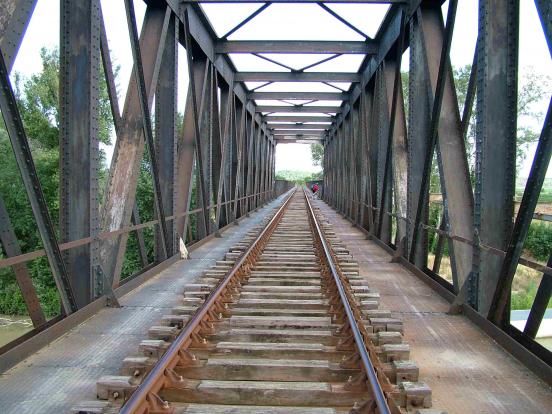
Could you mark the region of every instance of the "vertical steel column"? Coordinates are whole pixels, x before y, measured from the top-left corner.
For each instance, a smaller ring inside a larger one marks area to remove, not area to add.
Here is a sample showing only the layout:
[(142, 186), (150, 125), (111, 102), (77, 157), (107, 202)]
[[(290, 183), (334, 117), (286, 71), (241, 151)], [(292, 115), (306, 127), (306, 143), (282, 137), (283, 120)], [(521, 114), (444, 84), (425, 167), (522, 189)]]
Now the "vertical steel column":
[[(223, 222), (225, 226), (233, 221), (232, 208), (231, 199), (232, 201), (233, 187), (233, 183), (235, 176), (232, 163), (234, 158), (236, 148), (235, 147), (236, 126), (234, 118), (235, 104), (236, 97), (233, 91), (233, 86), (229, 84), (228, 91), (228, 107), (226, 110), (230, 114), (224, 115), (223, 119), (228, 118), (228, 126), (226, 128), (223, 151), (224, 151), (225, 157), (223, 177), (224, 185), (222, 196), (222, 201), (226, 203), (223, 207), (224, 218)], [(223, 101), (227, 100), (226, 99), (223, 92)], [(226, 126), (226, 120), (224, 124)]]
[[(60, 144), (60, 201), (59, 218), (61, 243), (99, 235), (99, 209), (98, 186), (99, 154), (98, 129), (99, 108), (98, 103), (99, 96), (100, 52), (100, 37), (99, 0), (80, 2), (62, 0), (60, 6), (60, 103), (59, 114)], [(90, 244), (65, 251), (63, 255), (77, 304), (80, 309), (96, 297), (95, 289), (96, 283), (95, 270), (99, 262), (99, 242), (95, 239)]]
[[(394, 55), (392, 51), (384, 62), (383, 69), (383, 75), (387, 94), (386, 99), (387, 105), (385, 109), (388, 116), (389, 122), (386, 140), (387, 141), (383, 175), (383, 184), (384, 192), (389, 186), (389, 193), (395, 188), (394, 197), (398, 212), (401, 217), (406, 213), (406, 170), (405, 141), (406, 129), (402, 96), (401, 77), (400, 69), (404, 44), (405, 29), (404, 14), (401, 12), (401, 29), (398, 42), (395, 46)], [(384, 197), (380, 203), (380, 213), (385, 214), (392, 210), (391, 199)], [(403, 221), (397, 220), (399, 239), (407, 232)], [(378, 234), (381, 234), (383, 221), (379, 220)], [(395, 154), (395, 148), (400, 152)]]
[(245, 117), (245, 130), (243, 135), (244, 139), (243, 146), (243, 189), (242, 202), (243, 206), (242, 211), (242, 215), (247, 215), (249, 211), (249, 205), (247, 196), (249, 195), (250, 189), (251, 184), (250, 173), (252, 142), (251, 138), (252, 134), (252, 128), (254, 128), (253, 118), (244, 107)]
[[(207, 167), (204, 164), (204, 159), (202, 139), (202, 125), (200, 120), (204, 111), (204, 107), (208, 107), (208, 104), (204, 104), (205, 90), (208, 85), (207, 76), (208, 78), (210, 63), (202, 56), (194, 57), (192, 48), (188, 10), (184, 10), (184, 37), (187, 56), (189, 77), (189, 82), (191, 94), (191, 105), (194, 130), (194, 138), (196, 154), (197, 176), (198, 187), (196, 188), (196, 192), (199, 206), (203, 207), (203, 213), (198, 215), (198, 228), (204, 232), (203, 236), (209, 233), (209, 214), (208, 207), (210, 200), (210, 186), (207, 180), (209, 176), (205, 171)], [(199, 85), (196, 89), (196, 83), (201, 81), (201, 77), (198, 72), (201, 65), (195, 65), (203, 61), (205, 62), (205, 69), (204, 78), (201, 91), (201, 99), (198, 105), (198, 95)]]
[(252, 198), (250, 197), (254, 192), (254, 177), (256, 146), (255, 147), (256, 140), (255, 138), (256, 134), (256, 124), (253, 114), (250, 117), (250, 129), (248, 129), (249, 134), (247, 140), (248, 151), (247, 172), (246, 199), (246, 212), (249, 213), (252, 209)]
[(363, 165), (364, 159), (363, 155), (364, 149), (364, 141), (361, 116), (362, 118), (361, 110), (362, 102), (361, 104), (362, 97), (359, 101), (352, 109), (354, 123), (353, 128), (353, 132), (355, 136), (355, 150), (354, 154), (355, 160), (355, 164), (356, 186), (355, 190), (356, 194), (355, 215), (354, 223), (358, 226), (362, 226), (362, 220), (364, 197), (365, 195), (363, 186), (365, 182)]
[[(177, 17), (173, 14), (170, 18), (165, 41), (165, 47), (162, 58), (155, 98), (155, 144), (159, 167), (158, 171), (164, 212), (167, 217), (175, 213), (176, 193), (175, 185), (177, 172), (177, 129), (176, 125), (177, 113), (177, 77), (178, 25), (176, 21)], [(175, 221), (171, 220), (166, 223), (167, 239), (166, 249), (168, 257), (174, 255), (178, 248)], [(156, 226), (155, 239), (155, 253), (156, 261), (159, 262), (163, 260), (162, 244), (160, 226)]]
[[(480, 0), (478, 53), (477, 94), (476, 158), (475, 189), (475, 237), (486, 245), (505, 250), (512, 230), (512, 221), (514, 210), (516, 138), (517, 128), (517, 76), (518, 56), (519, 0)], [(499, 277), (502, 259), (479, 249), (474, 249), (474, 263), (469, 292), (470, 302), (483, 316), (488, 314)]]
[(489, 319), (499, 326), (505, 326), (510, 322), (509, 305), (512, 284), (530, 225), (532, 221), (549, 165), (552, 152), (552, 100), (551, 100), (531, 169), (521, 203), (520, 204), (511, 236), (507, 245), (506, 254), (503, 260), (489, 312)]
[(241, 115), (242, 113), (241, 104), (235, 95), (236, 94), (232, 94), (232, 105), (233, 109), (231, 122), (232, 124), (232, 133), (230, 137), (231, 142), (229, 168), (228, 187), (228, 201), (232, 200), (232, 202), (228, 204), (229, 209), (228, 218), (229, 222), (233, 222), (237, 219), (236, 202), (238, 197), (237, 194), (237, 188), (240, 178), (240, 168), (238, 165), (238, 155), (241, 151), (239, 134), (241, 133)]
[[(429, 95), (425, 92), (430, 82), (428, 64), (425, 49), (425, 41), (422, 23), (422, 14), (419, 8), (415, 15), (410, 22), (410, 53), (409, 76), (409, 123), (407, 144), (408, 152), (408, 190), (407, 197), (408, 201), (407, 208), (407, 251), (412, 251), (413, 234), (418, 230), (414, 228), (414, 224), (420, 195), (425, 155), (427, 151), (428, 142), (424, 137), (429, 136), (431, 103)], [(426, 231), (420, 231), (418, 236), (414, 255), (411, 259), (413, 264), (419, 268), (424, 268), (427, 262), (428, 246), (428, 235)], [(429, 192), (425, 192), (422, 199), (424, 207), (421, 222), (427, 225), (428, 219)]]
[(375, 88), (376, 98), (376, 107), (373, 109), (376, 111), (378, 144), (376, 152), (377, 160), (377, 177), (376, 175), (377, 191), (376, 206), (378, 207), (377, 214), (376, 236), (386, 244), (389, 244), (391, 240), (391, 218), (387, 213), (391, 204), (391, 185), (390, 180), (386, 180), (386, 161), (388, 150), (388, 141), (390, 122), (388, 110), (387, 96), (385, 78), (385, 61), (376, 72)]
[[(229, 171), (228, 166), (231, 156), (230, 152), (231, 150), (230, 145), (232, 130), (232, 122), (233, 112), (232, 108), (233, 98), (233, 94), (231, 88), (225, 84), (220, 85), (221, 94), (219, 126), (220, 132), (220, 137), (219, 142), (221, 154), (220, 163), (218, 170), (218, 183), (216, 197), (216, 202), (217, 206), (215, 224), (217, 228), (221, 227), (221, 216), (223, 221), (222, 226), (228, 223), (228, 218), (226, 206), (222, 206), (222, 203), (228, 199), (223, 195), (228, 194), (228, 182), (227, 178)], [(214, 127), (217, 128), (217, 123)], [(214, 174), (217, 172), (215, 169)]]
[(245, 181), (244, 171), (245, 171), (244, 165), (246, 134), (246, 108), (238, 101), (236, 101), (235, 119), (236, 127), (236, 164), (235, 171), (236, 169), (235, 180), (234, 198), (233, 215), (235, 220), (243, 215), (243, 202), (239, 199), (242, 198)]
[[(402, 82), (400, 72), (400, 67), (401, 59), (387, 59), (385, 67), (385, 74), (387, 86), (389, 116), (394, 125), (391, 141), (392, 146), (391, 157), (392, 166), (391, 173), (393, 185), (394, 197), (394, 204), (396, 208), (396, 213), (401, 217), (406, 217), (407, 213), (407, 198), (408, 190), (407, 186), (408, 178), (408, 164), (406, 135), (407, 133), (404, 106), (404, 100), (402, 90)], [(399, 240), (406, 235), (406, 221), (397, 218), (397, 224)]]
[(260, 176), (262, 159), (261, 160), (262, 149), (264, 137), (260, 124), (257, 124), (257, 132), (255, 140), (254, 165), (254, 170), (253, 189), (252, 194), (254, 195), (252, 198), (253, 206), (252, 210), (258, 207), (258, 195), (260, 186), (259, 185)]
[(218, 206), (211, 210), (214, 214), (214, 227), (215, 235), (220, 236), (218, 232), (220, 216), (219, 212), (220, 208), (217, 203), (219, 190), (223, 189), (223, 180), (220, 173), (224, 171), (223, 162), (223, 146), (222, 141), (223, 137), (222, 122), (220, 110), (223, 103), (219, 101), (219, 93), (218, 74), (216, 69), (213, 64), (211, 76), (211, 94), (210, 123), (211, 131), (210, 135), (211, 157), (211, 166), (210, 170), (211, 174), (212, 189), (211, 204)]

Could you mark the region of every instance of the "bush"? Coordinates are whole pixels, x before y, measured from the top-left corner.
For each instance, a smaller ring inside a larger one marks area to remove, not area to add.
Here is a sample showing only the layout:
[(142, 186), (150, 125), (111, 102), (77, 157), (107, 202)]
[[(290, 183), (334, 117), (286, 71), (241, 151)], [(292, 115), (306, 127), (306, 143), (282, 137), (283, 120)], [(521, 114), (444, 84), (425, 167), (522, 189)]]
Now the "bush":
[(536, 295), (537, 288), (536, 281), (531, 280), (526, 290), (512, 291), (511, 296), (511, 310), (519, 310), (530, 309), (533, 303), (534, 299)]
[(525, 248), (533, 257), (542, 262), (547, 262), (550, 254), (552, 251), (552, 226), (546, 222), (542, 221), (533, 221), (530, 226), (525, 243)]

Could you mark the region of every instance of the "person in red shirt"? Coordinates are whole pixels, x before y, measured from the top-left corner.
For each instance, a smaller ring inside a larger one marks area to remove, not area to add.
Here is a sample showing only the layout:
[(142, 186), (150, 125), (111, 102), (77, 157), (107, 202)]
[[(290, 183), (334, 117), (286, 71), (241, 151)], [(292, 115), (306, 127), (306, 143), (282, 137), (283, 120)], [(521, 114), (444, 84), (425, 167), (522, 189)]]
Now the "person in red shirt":
[(315, 183), (312, 187), (313, 195), (317, 195), (318, 190), (319, 188), (317, 183)]

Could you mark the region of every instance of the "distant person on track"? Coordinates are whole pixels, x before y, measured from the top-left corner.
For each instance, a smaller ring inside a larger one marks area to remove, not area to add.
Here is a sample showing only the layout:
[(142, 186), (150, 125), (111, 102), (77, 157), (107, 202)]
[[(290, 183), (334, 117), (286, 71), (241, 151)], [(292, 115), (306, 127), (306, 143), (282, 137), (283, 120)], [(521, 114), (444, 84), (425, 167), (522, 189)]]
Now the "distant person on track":
[(313, 198), (318, 198), (318, 191), (319, 187), (317, 183), (316, 183), (312, 186)]

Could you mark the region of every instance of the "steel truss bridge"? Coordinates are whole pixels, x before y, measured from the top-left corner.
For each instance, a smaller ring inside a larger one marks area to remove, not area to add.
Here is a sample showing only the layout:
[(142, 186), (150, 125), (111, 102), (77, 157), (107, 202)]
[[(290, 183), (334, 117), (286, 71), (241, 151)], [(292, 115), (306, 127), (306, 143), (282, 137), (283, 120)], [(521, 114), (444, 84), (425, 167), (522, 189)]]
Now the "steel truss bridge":
[[(181, 239), (188, 245), (219, 237), (219, 231), (272, 200), (289, 187), (277, 188), (275, 177), (275, 153), (277, 144), (320, 142), (324, 147), (323, 199), (380, 245), (393, 252), (395, 259), (422, 277), (451, 302), (451, 311), (463, 312), (511, 352), (542, 375), (550, 374), (551, 352), (534, 340), (552, 294), (552, 268), (520, 256), (549, 165), (552, 146), (550, 104), (519, 209), (514, 215), (516, 155), (519, 16), (519, 0), (480, 0), (477, 43), (464, 108), (458, 105), (450, 56), (456, 13), (462, 2), (450, 0), (445, 21), (439, 0), (307, 0), (241, 1), (263, 5), (225, 34), (219, 37), (198, 1), (148, 0), (142, 28), (138, 29), (132, 0), (123, 0), (134, 65), (123, 107), (119, 107), (113, 63), (99, 0), (76, 1), (61, 0), (59, 103), (60, 193), (59, 233), (52, 223), (9, 76), (37, 0), (4, 0), (0, 5), (0, 108), (44, 249), (22, 254), (7, 210), (0, 201), (1, 268), (12, 267), (35, 329), (5, 348), (5, 352), (91, 306), (117, 305), (118, 289), (133, 280), (120, 280), (129, 235), (135, 233), (141, 247), (143, 272), (155, 271), (179, 259)], [(365, 39), (356, 41), (231, 40), (227, 39), (276, 3), (314, 3)], [(520, 263), (543, 274), (525, 329), (521, 332), (510, 324), (510, 297), (513, 278)], [(114, 153), (105, 190), (99, 189), (99, 73), (105, 77), (116, 135)], [(46, 322), (26, 263), (46, 256), (64, 308), (61, 316)], [(371, 38), (327, 6), (333, 3), (382, 3), (390, 6), (376, 35)], [(148, 159), (154, 190), (155, 220), (141, 223), (136, 205), (138, 179), (144, 156)], [(428, 225), (430, 175), (436, 164), (443, 196), (443, 212), (438, 229)], [(259, 72), (237, 70), (229, 54), (252, 54), (279, 66), (281, 71)], [(358, 72), (316, 72), (307, 70), (343, 55), (364, 56)], [(183, 121), (177, 117), (178, 48), (185, 52), (189, 81)], [(548, 47), (552, 52), (552, 3), (546, 0), (534, 0)], [(470, 178), (465, 141), (473, 106), (476, 110), (475, 175)], [(262, 54), (331, 55), (298, 69)], [(332, 92), (293, 92), (293, 84), (306, 82), (332, 84)], [(149, 263), (143, 241), (145, 228), (155, 229), (155, 261)], [(445, 244), (451, 256), (452, 283), (438, 275)], [(409, 49), (408, 100), (403, 96), (401, 66), (405, 50)], [(438, 248), (434, 266), (428, 268), (429, 232), (436, 232)], [(291, 91), (264, 91), (262, 87), (275, 83), (289, 83)], [(257, 103), (262, 100), (292, 102), (289, 106)], [(318, 101), (338, 101), (339, 106), (309, 104)], [(207, 0), (202, 3), (236, 3), (240, 1)], [(341, 82), (351, 83), (347, 89), (335, 86)]]

